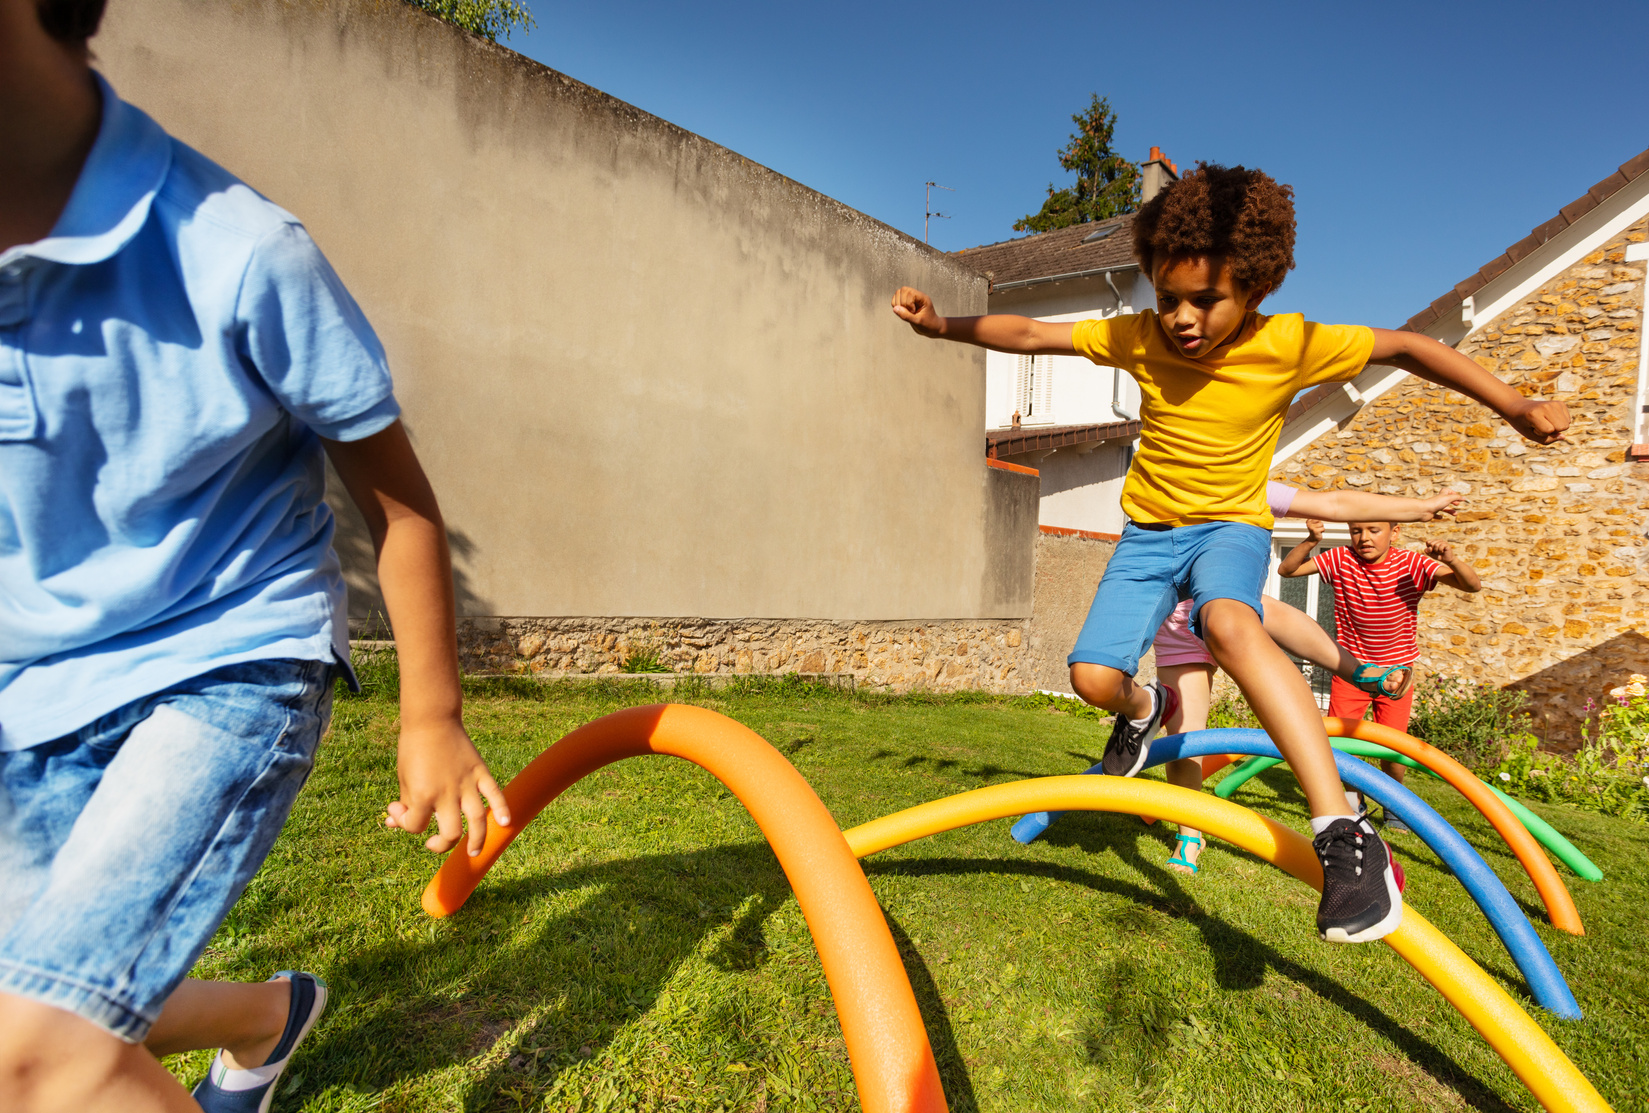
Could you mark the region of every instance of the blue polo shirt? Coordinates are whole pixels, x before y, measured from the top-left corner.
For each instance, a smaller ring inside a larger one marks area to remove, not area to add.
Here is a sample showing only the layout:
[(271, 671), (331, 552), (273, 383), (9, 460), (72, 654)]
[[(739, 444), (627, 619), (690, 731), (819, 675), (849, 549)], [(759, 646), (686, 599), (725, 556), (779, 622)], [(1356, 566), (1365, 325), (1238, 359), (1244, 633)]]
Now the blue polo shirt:
[(334, 552), (320, 437), (348, 442), (389, 427), (399, 414), (382, 345), (299, 221), (166, 132), (99, 78), (103, 108), (99, 134), (65, 210), (48, 238), (0, 253), (0, 751), (21, 749), (63, 736), (134, 700), (223, 665), (266, 658), (348, 661), (345, 588)]

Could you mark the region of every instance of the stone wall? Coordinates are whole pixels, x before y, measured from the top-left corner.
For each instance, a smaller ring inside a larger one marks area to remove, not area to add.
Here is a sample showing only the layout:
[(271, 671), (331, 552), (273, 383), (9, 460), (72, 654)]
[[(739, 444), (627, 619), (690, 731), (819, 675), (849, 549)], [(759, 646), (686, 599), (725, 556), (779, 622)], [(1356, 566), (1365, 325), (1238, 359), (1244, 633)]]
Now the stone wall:
[(461, 666), (468, 673), (514, 673), (546, 678), (620, 674), (631, 658), (650, 658), (671, 672), (704, 676), (810, 674), (850, 680), (857, 687), (884, 688), (895, 692), (977, 690), (1018, 694), (1030, 690), (1025, 620), (943, 620), (934, 622), (600, 618), (491, 618), (460, 621)]
[(1464, 340), (1459, 349), (1526, 394), (1566, 401), (1574, 422), (1567, 441), (1547, 447), (1532, 446), (1481, 405), (1412, 377), (1362, 409), (1344, 427), (1323, 436), (1273, 474), (1276, 479), (1317, 489), (1348, 488), (1422, 497), (1449, 486), (1469, 496), (1458, 521), (1405, 527), (1401, 541), (1411, 547), (1431, 537), (1449, 541), (1478, 568), (1485, 590), (1473, 596), (1440, 587), (1425, 598), (1420, 613), (1421, 666), (1430, 672), (1527, 689), (1543, 740), (1553, 749), (1573, 749), (1589, 708), (1631, 672), (1649, 672), (1649, 550), (1644, 533), (1649, 501), (1649, 464), (1628, 461), (1644, 296), (1644, 264), (1624, 262), (1625, 244), (1646, 240), (1642, 221)]
[(1112, 541), (1044, 533), (1038, 537), (1032, 621), (1030, 631), (1030, 667), (1034, 689), (1070, 693), (1069, 671), (1066, 661), (1087, 614), (1096, 588), (1116, 545)]

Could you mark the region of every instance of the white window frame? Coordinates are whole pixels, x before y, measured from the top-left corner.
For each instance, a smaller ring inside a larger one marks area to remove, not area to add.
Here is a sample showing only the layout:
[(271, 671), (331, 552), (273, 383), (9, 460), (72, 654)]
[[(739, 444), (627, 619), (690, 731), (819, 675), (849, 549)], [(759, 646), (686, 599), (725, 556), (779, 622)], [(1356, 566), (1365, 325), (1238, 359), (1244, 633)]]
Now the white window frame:
[[(1632, 448), (1628, 449), (1629, 457), (1634, 449), (1642, 451), (1645, 446), (1649, 446), (1649, 333), (1644, 326), (1649, 323), (1649, 276), (1641, 284), (1644, 294), (1639, 318), (1640, 350), (1632, 424), (1633, 435)], [(1634, 243), (1627, 246), (1624, 259), (1629, 262), (1649, 261), (1649, 243)]]
[[(1265, 593), (1281, 600), (1283, 580), (1277, 571), (1282, 558), (1308, 536), (1304, 521), (1299, 519), (1278, 519), (1273, 534), (1272, 552), (1267, 573)], [(1306, 599), (1305, 613), (1315, 621), (1325, 592), (1329, 590), (1319, 574), (1305, 577)], [(1324, 536), (1317, 546), (1318, 553), (1335, 546), (1349, 543), (1349, 531), (1346, 525), (1339, 523), (1325, 523)], [(1314, 689), (1314, 696), (1320, 709), (1326, 712), (1328, 704), (1328, 693), (1325, 686), (1320, 690)], [(1309, 683), (1312, 678), (1314, 666), (1307, 664), (1300, 666)]]

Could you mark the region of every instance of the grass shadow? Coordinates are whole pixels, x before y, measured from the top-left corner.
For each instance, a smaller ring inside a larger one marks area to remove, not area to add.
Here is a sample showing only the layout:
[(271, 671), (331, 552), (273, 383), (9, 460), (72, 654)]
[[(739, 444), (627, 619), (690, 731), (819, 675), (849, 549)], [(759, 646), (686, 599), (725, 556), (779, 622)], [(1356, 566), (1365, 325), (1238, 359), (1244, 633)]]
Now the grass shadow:
[[(552, 875), (489, 881), (448, 920), (422, 922), (396, 940), (361, 950), (327, 970), (336, 1003), (332, 1017), (305, 1045), (303, 1091), (329, 1088), (384, 1092), (414, 1077), (468, 1064), (460, 1107), (468, 1113), (516, 1107), (523, 1095), (542, 1095), (569, 1066), (600, 1055), (621, 1030), (652, 1009), (682, 962), (701, 951), (709, 965), (725, 972), (751, 973), (770, 959), (764, 925), (791, 895), (791, 888), (766, 843), (750, 842), (675, 854), (657, 854), (569, 869)], [(953, 1110), (975, 1111), (978, 1106), (935, 980), (901, 926), (890, 919), (891, 928), (918, 997)], [(756, 1063), (780, 1057), (792, 1035), (762, 1023), (740, 1024), (740, 1005), (730, 1001), (724, 1013), (702, 1021), (738, 1046), (740, 1057)], [(574, 907), (553, 915), (535, 914), (551, 897), (583, 896)]]
[[(1450, 1056), (1335, 980), (1297, 963), (1255, 937), (1204, 911), (1168, 870), (1144, 859), (1137, 851), (1114, 845), (1109, 847), (1162, 884), (1157, 891), (1058, 863), (958, 858), (920, 858), (866, 863), (867, 873), (885, 873), (910, 877), (997, 874), (1057, 881), (1125, 899), (1141, 907), (1184, 921), (1198, 928), (1215, 967), (1217, 984), (1226, 989), (1258, 988), (1269, 969), (1307, 989), (1387, 1039), (1431, 1077), (1460, 1096), (1470, 1107), (1490, 1113), (1509, 1113), (1513, 1109)], [(1138, 926), (1125, 910), (1111, 919), (1122, 930)], [(1095, 1016), (1090, 1032), (1101, 1033), (1112, 1027), (1108, 1016)], [(1106, 1052), (1091, 1034), (1087, 1042), (1090, 1056), (1103, 1056)]]

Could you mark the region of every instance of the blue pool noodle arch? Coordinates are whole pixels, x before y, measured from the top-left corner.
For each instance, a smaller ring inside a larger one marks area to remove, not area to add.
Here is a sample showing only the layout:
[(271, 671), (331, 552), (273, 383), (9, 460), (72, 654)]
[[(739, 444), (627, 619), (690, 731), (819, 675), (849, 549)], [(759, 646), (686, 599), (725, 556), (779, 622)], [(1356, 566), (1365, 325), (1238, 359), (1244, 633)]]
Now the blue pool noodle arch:
[[(1538, 1003), (1562, 1019), (1581, 1019), (1581, 1010), (1561, 973), (1529, 921), (1496, 874), (1455, 829), (1419, 797), (1374, 766), (1355, 757), (1334, 750), (1341, 780), (1373, 799), (1411, 828), (1458, 878), (1490, 922), (1526, 980)], [(1198, 731), (1159, 738), (1151, 747), (1146, 768), (1177, 759), (1222, 754), (1283, 757), (1265, 732), (1256, 729), (1228, 728)], [(1039, 837), (1061, 813), (1040, 812), (1022, 817), (1011, 830), (1016, 841), (1027, 844)], [(1100, 775), (1101, 767), (1097, 764), (1085, 772)]]

